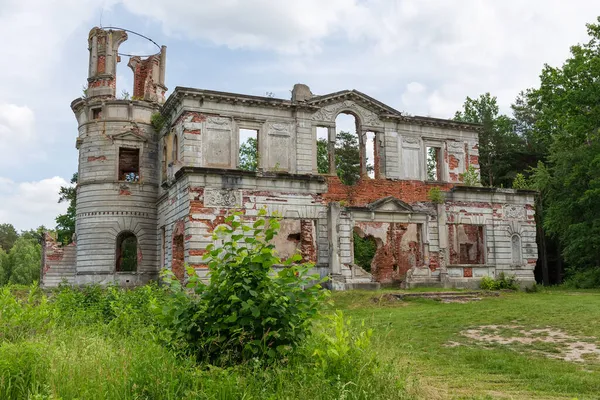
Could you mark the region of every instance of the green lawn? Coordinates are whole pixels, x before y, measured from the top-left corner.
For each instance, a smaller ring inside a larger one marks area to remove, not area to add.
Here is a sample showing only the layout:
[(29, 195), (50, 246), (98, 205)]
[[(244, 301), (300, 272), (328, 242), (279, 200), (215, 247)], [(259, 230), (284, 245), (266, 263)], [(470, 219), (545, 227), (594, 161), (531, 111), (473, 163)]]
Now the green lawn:
[[(600, 399), (600, 291), (543, 290), (536, 293), (502, 293), (500, 297), (485, 297), (479, 302), (447, 304), (425, 299), (395, 300), (390, 290), (375, 292), (337, 292), (332, 295), (333, 308), (325, 311), (336, 318), (317, 321), (312, 335), (293, 353), (273, 365), (252, 359), (239, 365), (214, 367), (175, 352), (168, 334), (156, 320), (154, 305), (167, 304), (165, 292), (155, 287), (142, 287), (132, 291), (92, 288), (82, 293), (68, 289), (48, 294), (26, 288), (0, 288), (0, 399), (66, 400), (71, 399), (312, 399)], [(565, 354), (576, 358), (579, 362), (562, 360)], [(368, 328), (373, 330), (369, 344)]]
[(496, 331), (502, 336), (524, 336), (509, 328), (518, 326), (520, 330), (551, 327), (590, 344), (600, 343), (600, 292), (571, 292), (548, 290), (536, 293), (504, 293), (499, 297), (486, 297), (481, 301), (462, 304), (454, 303), (446, 304), (430, 300), (388, 301), (374, 302), (383, 292), (347, 292), (334, 294), (335, 305), (355, 320), (364, 320), (366, 325), (374, 328), (374, 343), (378, 352), (407, 376), (408, 386), (415, 396), (428, 399), (443, 398), (535, 398), (600, 399), (600, 360), (586, 354), (584, 362), (572, 362), (549, 358), (546, 354), (560, 355), (562, 347), (575, 338), (562, 343), (535, 342), (528, 344), (514, 343), (505, 345), (482, 342), (465, 337), (460, 333), (468, 329), (491, 325), (503, 326)]

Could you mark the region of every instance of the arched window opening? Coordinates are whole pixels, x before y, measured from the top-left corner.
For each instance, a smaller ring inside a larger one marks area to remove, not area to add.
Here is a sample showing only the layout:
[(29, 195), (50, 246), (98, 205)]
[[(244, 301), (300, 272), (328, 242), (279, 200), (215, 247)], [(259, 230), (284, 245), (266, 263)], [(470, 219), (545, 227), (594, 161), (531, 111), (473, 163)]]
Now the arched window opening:
[(336, 119), (335, 165), (336, 172), (342, 183), (346, 185), (355, 185), (366, 171), (364, 144), (359, 138), (360, 126), (358, 119), (353, 114), (341, 113)]
[(511, 239), (512, 247), (512, 264), (515, 265), (521, 265), (522, 263), (521, 239), (521, 238), (517, 234), (513, 235), (512, 235)]
[(179, 150), (178, 139), (177, 135), (174, 135), (173, 140), (172, 157), (173, 163), (177, 162), (179, 159)]
[(116, 272), (133, 272), (137, 271), (138, 252), (137, 245), (137, 237), (131, 232), (122, 232), (117, 238), (117, 245)]

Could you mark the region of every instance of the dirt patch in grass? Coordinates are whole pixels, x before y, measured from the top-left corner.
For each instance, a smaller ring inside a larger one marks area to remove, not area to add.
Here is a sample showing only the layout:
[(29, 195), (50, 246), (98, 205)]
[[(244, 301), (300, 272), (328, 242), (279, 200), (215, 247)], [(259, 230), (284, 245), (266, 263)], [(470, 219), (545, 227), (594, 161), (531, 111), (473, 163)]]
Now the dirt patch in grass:
[[(584, 337), (571, 335), (559, 329), (549, 327), (529, 329), (518, 325), (485, 325), (461, 331), (461, 335), (469, 339), (488, 345), (504, 345), (509, 346), (515, 350), (528, 350), (532, 352), (542, 354), (548, 357), (560, 359), (571, 362), (581, 362), (600, 361), (600, 350), (593, 337)], [(455, 347), (458, 342), (450, 342), (447, 347)]]

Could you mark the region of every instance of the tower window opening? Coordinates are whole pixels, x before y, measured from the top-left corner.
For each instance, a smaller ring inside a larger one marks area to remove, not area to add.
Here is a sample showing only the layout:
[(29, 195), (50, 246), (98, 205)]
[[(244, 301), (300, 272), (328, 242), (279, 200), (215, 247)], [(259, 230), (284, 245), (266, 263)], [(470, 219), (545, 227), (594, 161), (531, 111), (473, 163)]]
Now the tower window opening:
[(140, 153), (139, 149), (127, 148), (119, 148), (119, 180), (132, 183), (139, 182), (140, 178), (139, 163), (140, 159), (139, 155)]

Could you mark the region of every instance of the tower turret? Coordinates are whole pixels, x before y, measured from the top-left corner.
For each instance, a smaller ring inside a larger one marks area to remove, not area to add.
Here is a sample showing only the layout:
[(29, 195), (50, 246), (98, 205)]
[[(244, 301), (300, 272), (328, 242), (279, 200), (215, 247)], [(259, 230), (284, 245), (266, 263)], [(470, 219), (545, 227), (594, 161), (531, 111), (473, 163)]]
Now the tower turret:
[(78, 180), (76, 233), (77, 239), (77, 263), (75, 283), (80, 284), (95, 282), (99, 283), (140, 284), (156, 277), (159, 269), (156, 199), (158, 194), (159, 174), (157, 135), (151, 123), (152, 114), (159, 112), (165, 94), (164, 78), (166, 47), (161, 47), (159, 53), (146, 58), (135, 56), (130, 59), (129, 64), (134, 71), (134, 94), (132, 99), (116, 99), (116, 67), (120, 60), (119, 47), (128, 37), (126, 30), (96, 27), (91, 30), (89, 36), (89, 73), (86, 97), (77, 99), (71, 105), (78, 122), (79, 176)]

